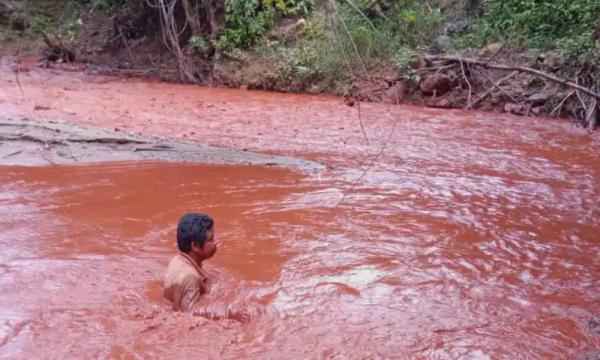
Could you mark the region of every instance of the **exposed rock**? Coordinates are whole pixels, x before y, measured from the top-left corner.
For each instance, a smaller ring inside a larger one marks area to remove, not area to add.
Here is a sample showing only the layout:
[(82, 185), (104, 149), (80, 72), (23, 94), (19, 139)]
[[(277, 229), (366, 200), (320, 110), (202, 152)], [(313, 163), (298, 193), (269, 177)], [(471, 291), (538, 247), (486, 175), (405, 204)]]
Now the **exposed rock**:
[(319, 85), (315, 84), (314, 84), (310, 86), (306, 91), (311, 94), (319, 94), (323, 92), (323, 91)]
[(434, 75), (427, 78), (420, 84), (420, 88), (421, 92), (425, 95), (434, 95), (439, 96), (444, 94), (451, 90), (452, 86), (452, 82), (450, 78), (442, 74), (437, 74), (439, 75)]
[(399, 104), (403, 102), (405, 97), (406, 88), (403, 82), (398, 82), (385, 91), (382, 101), (386, 103), (393, 104)]
[(488, 58), (499, 52), (504, 46), (504, 43), (500, 42), (497, 42), (489, 44), (480, 50), (479, 55), (482, 58)]
[(547, 93), (543, 92), (539, 93), (536, 93), (532, 95), (527, 98), (527, 102), (528, 102), (535, 106), (543, 105), (550, 97)]
[(563, 61), (561, 56), (559, 53), (552, 51), (548, 51), (539, 55), (538, 56), (536, 60), (541, 63), (545, 66), (551, 69), (554, 69), (560, 66), (561, 62)]
[(468, 29), (470, 24), (469, 20), (465, 19), (458, 19), (457, 21), (451, 22), (447, 24), (445, 30), (444, 30), (446, 34), (451, 36), (454, 35), (461, 35), (465, 33)]
[(525, 114), (526, 110), (525, 106), (521, 104), (510, 103), (506, 103), (504, 107), (504, 111), (508, 113), (511, 113), (517, 115), (521, 115)]
[(492, 95), (490, 99), (490, 103), (492, 106), (496, 106), (502, 103), (505, 100), (500, 96), (496, 95)]
[(427, 67), (427, 62), (423, 57), (419, 56), (413, 56), (410, 61), (410, 65), (412, 69), (419, 70)]
[(451, 38), (449, 36), (445, 35), (441, 35), (437, 37), (436, 37), (435, 41), (436, 47), (440, 50), (446, 51), (452, 48)]
[(451, 101), (446, 98), (430, 98), (425, 100), (425, 105), (429, 107), (440, 108), (451, 108), (453, 107)]
[(114, 132), (98, 128), (86, 127), (68, 123), (22, 119), (0, 118), (0, 164), (20, 164), (39, 165), (84, 163), (110, 161), (138, 161), (149, 160), (181, 162), (249, 164), (268, 166), (280, 166), (304, 169), (323, 169), (322, 164), (293, 157), (267, 155), (202, 145), (197, 143), (165, 139), (144, 135), (137, 135), (123, 132), (115, 128)]

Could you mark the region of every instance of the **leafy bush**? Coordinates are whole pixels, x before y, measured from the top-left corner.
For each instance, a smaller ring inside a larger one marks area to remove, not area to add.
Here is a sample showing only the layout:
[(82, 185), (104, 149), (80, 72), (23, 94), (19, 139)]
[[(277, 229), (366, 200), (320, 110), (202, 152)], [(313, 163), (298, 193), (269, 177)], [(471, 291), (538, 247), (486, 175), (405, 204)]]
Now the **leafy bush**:
[(418, 1), (379, 2), (386, 5), (384, 17), (371, 11), (372, 0), (366, 0), (362, 3), (356, 0), (351, 4), (343, 0), (339, 0), (336, 15), (315, 14), (309, 18), (304, 28), (296, 34), (294, 41), (288, 42), (264, 41), (257, 48), (258, 54), (270, 67), (281, 85), (296, 88), (296, 83), (306, 87), (317, 85), (322, 89), (337, 92), (344, 92), (340, 88), (350, 76), (361, 74), (363, 70), (374, 71), (396, 68), (404, 71), (410, 67), (409, 62), (417, 48), (424, 48), (431, 44), (439, 31), (443, 19), (439, 10), (430, 8)]
[(237, 48), (243, 48), (252, 45), (263, 36), (266, 32), (274, 23), (278, 14), (283, 16), (308, 13), (314, 6), (314, 0), (225, 0), (226, 10), (226, 26), (221, 31), (214, 44), (218, 50), (227, 51)]
[(593, 47), (592, 33), (594, 24), (599, 19), (600, 9), (600, 1), (596, 0), (490, 0), (486, 2), (484, 16), (475, 24), (473, 33), (464, 38), (466, 45), (482, 46), (487, 42), (498, 40), (523, 43), (529, 47), (544, 49), (557, 48), (567, 54), (578, 55), (590, 51)]
[(385, 13), (369, 15), (373, 1), (361, 0), (364, 2), (355, 2), (350, 5), (340, 4), (339, 9), (340, 19), (333, 24), (337, 34), (333, 39), (338, 43), (330, 45), (339, 48), (356, 60), (358, 54), (366, 63), (373, 62), (377, 64), (379, 60), (397, 65), (402, 61), (396, 61), (396, 57), (408, 48), (415, 49), (427, 48), (433, 44), (443, 22), (443, 17), (439, 9), (431, 8), (419, 1), (409, 0), (390, 2), (378, 2), (379, 10), (385, 5)]
[(309, 13), (313, 10), (314, 6), (314, 0), (265, 0), (265, 5), (274, 7), (285, 16), (296, 15), (305, 15)]
[(195, 52), (195, 53), (202, 54), (208, 52), (209, 48), (209, 44), (207, 42), (203, 37), (196, 35), (189, 37), (187, 44), (188, 42), (188, 48)]
[[(27, 16), (29, 23), (25, 35), (31, 38), (39, 38), (40, 31), (44, 32), (51, 35), (60, 37), (63, 42), (70, 44), (74, 42), (81, 23), (79, 16), (84, 2), (78, 1), (64, 1), (44, 6), (37, 6), (27, 10)], [(55, 13), (60, 11), (60, 16), (51, 16)]]
[[(284, 44), (277, 41), (265, 41), (257, 48), (259, 57), (268, 64), (281, 85), (287, 86), (301, 83), (300, 87), (309, 88), (312, 84), (317, 84), (322, 88), (331, 89), (336, 86), (346, 71), (346, 64), (343, 57), (326, 27), (325, 17), (316, 14), (307, 23), (305, 27), (292, 44)], [(294, 90), (301, 90), (295, 86)]]

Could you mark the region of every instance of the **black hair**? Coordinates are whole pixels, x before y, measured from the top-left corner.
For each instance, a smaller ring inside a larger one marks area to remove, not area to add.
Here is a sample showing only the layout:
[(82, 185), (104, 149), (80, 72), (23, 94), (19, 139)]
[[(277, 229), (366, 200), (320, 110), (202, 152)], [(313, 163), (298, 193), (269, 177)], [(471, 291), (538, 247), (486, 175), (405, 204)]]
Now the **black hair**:
[(214, 221), (210, 216), (203, 214), (189, 213), (182, 216), (179, 221), (177, 229), (177, 244), (180, 251), (187, 253), (191, 251), (193, 243), (203, 246), (206, 240), (206, 231), (213, 229)]

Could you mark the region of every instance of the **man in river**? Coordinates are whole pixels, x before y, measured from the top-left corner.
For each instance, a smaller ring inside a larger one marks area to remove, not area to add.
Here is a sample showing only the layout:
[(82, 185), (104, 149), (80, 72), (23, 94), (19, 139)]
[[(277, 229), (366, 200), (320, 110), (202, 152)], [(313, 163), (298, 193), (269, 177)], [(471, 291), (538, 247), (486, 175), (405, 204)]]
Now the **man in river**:
[(202, 262), (212, 257), (218, 248), (214, 232), (214, 222), (212, 218), (204, 214), (189, 213), (181, 217), (177, 229), (177, 244), (180, 252), (170, 261), (165, 275), (163, 293), (164, 297), (170, 301), (175, 311), (191, 311), (201, 296), (208, 291), (208, 278), (202, 267)]

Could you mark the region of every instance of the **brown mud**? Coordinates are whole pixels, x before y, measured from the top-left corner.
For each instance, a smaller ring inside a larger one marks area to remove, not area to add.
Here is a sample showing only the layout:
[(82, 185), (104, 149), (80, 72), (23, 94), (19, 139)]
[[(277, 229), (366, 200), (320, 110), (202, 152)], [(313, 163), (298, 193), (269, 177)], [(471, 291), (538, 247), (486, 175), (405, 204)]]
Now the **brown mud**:
[(316, 169), (323, 168), (322, 164), (289, 157), (256, 154), (252, 152), (205, 146), (195, 143), (141, 135), (125, 133), (116, 128), (111, 131), (97, 128), (81, 126), (63, 122), (4, 118), (0, 114), (0, 165), (15, 164), (41, 165), (91, 163), (114, 161), (146, 161), (150, 160), (161, 161), (228, 164), (262, 165), (296, 167), (304, 169)]
[[(78, 72), (34, 69), (21, 73), (17, 83), (14, 70), (0, 70), (0, 115), (9, 118), (33, 117), (156, 136), (197, 141), (204, 144), (306, 158), (329, 165), (322, 171), (300, 172), (285, 168), (140, 162), (40, 167), (2, 166), (0, 173), (0, 287), (1, 297), (0, 358), (249, 358), (552, 359), (566, 359), (597, 354), (600, 344), (596, 323), (600, 308), (600, 139), (562, 121), (487, 113), (361, 103), (364, 136), (355, 107), (348, 107), (337, 97), (292, 95), (198, 87), (83, 75)], [(163, 270), (175, 251), (174, 226), (181, 213), (192, 210), (208, 212), (216, 218), (220, 249), (207, 266), (218, 284), (201, 305), (212, 315), (242, 308), (253, 317), (250, 322), (216, 321), (171, 312), (159, 294)]]

